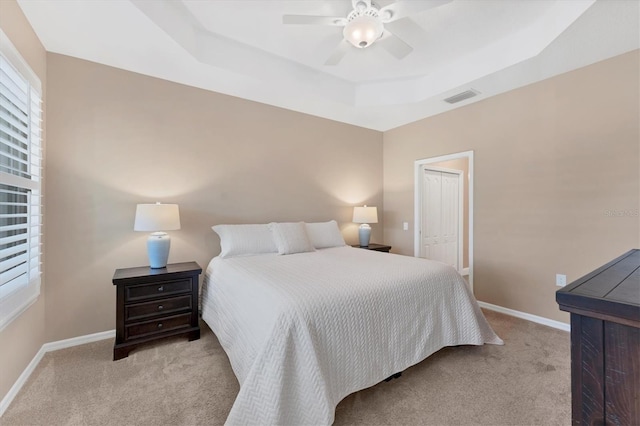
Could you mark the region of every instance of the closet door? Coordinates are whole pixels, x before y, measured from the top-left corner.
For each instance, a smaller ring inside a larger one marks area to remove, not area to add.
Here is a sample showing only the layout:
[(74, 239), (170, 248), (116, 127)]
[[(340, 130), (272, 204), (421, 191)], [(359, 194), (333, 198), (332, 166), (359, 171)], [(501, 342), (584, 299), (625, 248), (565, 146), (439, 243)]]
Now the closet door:
[(449, 264), (458, 270), (459, 194), (459, 176), (455, 174), (426, 169), (424, 169), (422, 191), (422, 212), (421, 257), (439, 261)]

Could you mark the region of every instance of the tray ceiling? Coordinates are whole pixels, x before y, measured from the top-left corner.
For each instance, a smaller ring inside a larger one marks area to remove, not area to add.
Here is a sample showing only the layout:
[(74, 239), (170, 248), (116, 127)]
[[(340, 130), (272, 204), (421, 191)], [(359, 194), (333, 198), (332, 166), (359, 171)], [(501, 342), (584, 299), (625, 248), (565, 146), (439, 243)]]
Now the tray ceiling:
[[(17, 0), (46, 50), (181, 83), (381, 131), (449, 110), (635, 49), (640, 47), (639, 23), (640, 19), (639, 2), (623, 0), (482, 0), (455, 0), (407, 17), (396, 34), (414, 48), (404, 59), (397, 59), (376, 43), (365, 49), (351, 48), (338, 65), (330, 66), (324, 64), (342, 38), (342, 27), (313, 25), (283, 25), (282, 15), (346, 16), (352, 8), (350, 0), (306, 1), (248, 0), (118, 0)], [(479, 92), (478, 96), (452, 105), (443, 100), (469, 88)], [(380, 0), (375, 3), (382, 8), (394, 1)], [(434, 0), (398, 0), (410, 2)]]

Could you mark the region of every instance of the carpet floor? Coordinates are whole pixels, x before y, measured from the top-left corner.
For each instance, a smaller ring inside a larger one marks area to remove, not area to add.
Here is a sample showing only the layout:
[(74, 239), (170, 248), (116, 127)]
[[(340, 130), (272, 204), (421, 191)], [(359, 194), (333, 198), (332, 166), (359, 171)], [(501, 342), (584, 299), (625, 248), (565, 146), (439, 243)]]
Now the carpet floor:
[[(569, 333), (486, 310), (485, 315), (498, 335), (505, 341), (505, 346), (463, 346), (446, 348), (405, 371), (401, 377), (349, 395), (337, 407), (334, 425), (570, 425), (570, 340)], [(112, 339), (47, 353), (0, 420), (2, 426), (25, 425), (212, 425), (223, 424), (237, 394), (239, 386), (224, 352), (210, 329), (203, 323), (202, 338), (189, 343), (184, 339), (167, 340), (142, 347), (117, 362), (112, 361)]]

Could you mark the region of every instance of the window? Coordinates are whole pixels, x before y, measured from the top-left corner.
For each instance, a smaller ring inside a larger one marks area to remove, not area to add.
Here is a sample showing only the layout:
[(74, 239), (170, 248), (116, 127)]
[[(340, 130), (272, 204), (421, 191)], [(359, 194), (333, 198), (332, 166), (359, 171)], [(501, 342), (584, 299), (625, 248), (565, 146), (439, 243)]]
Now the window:
[(41, 89), (40, 82), (0, 29), (0, 234), (0, 331), (37, 299), (40, 290), (42, 149), (41, 145)]

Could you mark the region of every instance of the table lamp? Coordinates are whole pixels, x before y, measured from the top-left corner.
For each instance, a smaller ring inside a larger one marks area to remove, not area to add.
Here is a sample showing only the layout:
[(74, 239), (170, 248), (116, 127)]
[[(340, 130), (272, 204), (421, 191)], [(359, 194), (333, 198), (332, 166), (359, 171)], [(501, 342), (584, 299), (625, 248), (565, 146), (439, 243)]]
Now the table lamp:
[(361, 224), (359, 228), (359, 243), (361, 247), (368, 247), (370, 239), (371, 230), (370, 223), (378, 223), (377, 212), (377, 207), (367, 207), (366, 205), (362, 207), (354, 207), (353, 218), (353, 222)]
[(165, 268), (167, 264), (170, 248), (170, 236), (164, 231), (181, 229), (178, 204), (162, 204), (158, 202), (154, 204), (137, 204), (134, 228), (135, 231), (152, 231), (147, 240), (147, 248), (150, 266), (152, 269)]

